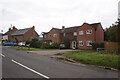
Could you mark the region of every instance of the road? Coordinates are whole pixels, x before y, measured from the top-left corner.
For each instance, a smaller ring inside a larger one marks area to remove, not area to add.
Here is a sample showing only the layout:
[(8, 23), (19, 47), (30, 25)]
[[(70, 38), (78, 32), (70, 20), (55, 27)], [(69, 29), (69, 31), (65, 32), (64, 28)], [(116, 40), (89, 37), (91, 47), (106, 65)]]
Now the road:
[(61, 61), (58, 61), (47, 56), (42, 56), (38, 54), (28, 53), (25, 51), (15, 50), (7, 47), (3, 47), (2, 50), (2, 55), (0, 52), (0, 56), (2, 56), (2, 77), (5, 78), (44, 78), (48, 79), (53, 78), (117, 78), (118, 76), (118, 72), (116, 71), (103, 69), (101, 68), (90, 66), (88, 66), (73, 64)]

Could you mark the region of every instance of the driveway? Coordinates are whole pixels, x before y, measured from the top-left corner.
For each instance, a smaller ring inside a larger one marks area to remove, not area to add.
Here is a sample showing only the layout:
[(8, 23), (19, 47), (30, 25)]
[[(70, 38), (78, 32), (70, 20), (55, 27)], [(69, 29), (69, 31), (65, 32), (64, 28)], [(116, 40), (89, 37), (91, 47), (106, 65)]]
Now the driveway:
[(64, 50), (47, 50), (35, 51), (27, 51), (27, 53), (35, 53), (40, 55), (49, 56), (56, 55), (54, 54), (61, 53), (68, 53), (70, 51), (76, 51), (78, 50), (66, 49)]

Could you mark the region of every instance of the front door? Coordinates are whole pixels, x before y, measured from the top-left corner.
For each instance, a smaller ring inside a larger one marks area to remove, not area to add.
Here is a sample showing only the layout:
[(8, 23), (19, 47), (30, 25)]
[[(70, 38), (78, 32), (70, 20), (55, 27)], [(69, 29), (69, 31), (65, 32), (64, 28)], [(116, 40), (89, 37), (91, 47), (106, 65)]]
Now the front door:
[(72, 44), (72, 48), (75, 49), (76, 49), (76, 41), (73, 41)]

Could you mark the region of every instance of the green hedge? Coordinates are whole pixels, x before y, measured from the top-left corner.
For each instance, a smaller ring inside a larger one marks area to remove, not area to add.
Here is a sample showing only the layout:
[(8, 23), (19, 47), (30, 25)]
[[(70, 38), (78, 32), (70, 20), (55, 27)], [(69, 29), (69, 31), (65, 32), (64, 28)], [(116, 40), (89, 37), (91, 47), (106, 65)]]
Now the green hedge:
[(93, 43), (92, 44), (92, 49), (95, 50), (98, 48), (104, 48), (104, 43), (100, 43), (97, 42)]

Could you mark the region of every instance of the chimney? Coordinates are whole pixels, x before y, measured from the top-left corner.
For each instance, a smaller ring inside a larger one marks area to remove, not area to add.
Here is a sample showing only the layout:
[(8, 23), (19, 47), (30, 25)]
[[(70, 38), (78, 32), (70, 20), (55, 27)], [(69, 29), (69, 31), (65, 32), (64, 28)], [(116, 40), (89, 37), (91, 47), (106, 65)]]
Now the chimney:
[(36, 26), (31, 27), (34, 29), (35, 27)]
[(9, 31), (11, 31), (11, 28), (9, 28)]
[(15, 28), (15, 26), (13, 26), (13, 31)]
[(65, 28), (65, 26), (62, 26), (62, 30), (66, 29)]

